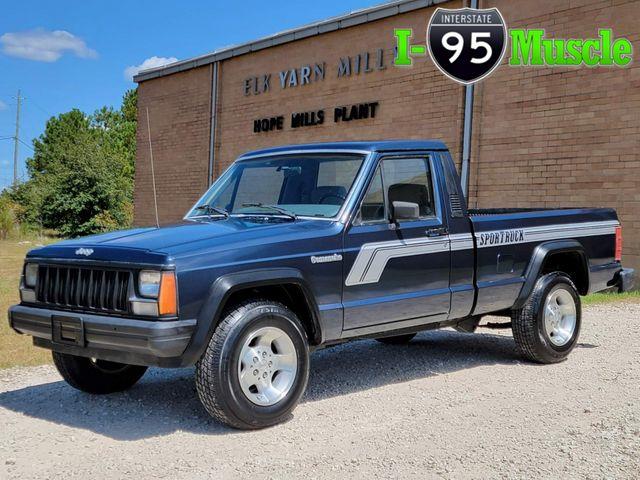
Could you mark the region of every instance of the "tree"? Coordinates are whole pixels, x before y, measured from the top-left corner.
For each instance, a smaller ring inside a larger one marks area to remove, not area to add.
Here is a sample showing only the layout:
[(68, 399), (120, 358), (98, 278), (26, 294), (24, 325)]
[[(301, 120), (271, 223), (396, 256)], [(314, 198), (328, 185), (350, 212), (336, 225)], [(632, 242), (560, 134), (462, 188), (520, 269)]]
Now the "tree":
[(27, 160), (28, 181), (14, 188), (11, 194), (14, 201), (21, 205), (21, 221), (56, 230), (63, 236), (76, 236), (129, 227), (132, 219), (133, 180), (135, 164), (136, 105), (137, 95), (134, 89), (124, 95), (120, 110), (104, 107), (89, 116), (77, 109), (50, 118), (42, 135), (34, 141), (34, 155)]

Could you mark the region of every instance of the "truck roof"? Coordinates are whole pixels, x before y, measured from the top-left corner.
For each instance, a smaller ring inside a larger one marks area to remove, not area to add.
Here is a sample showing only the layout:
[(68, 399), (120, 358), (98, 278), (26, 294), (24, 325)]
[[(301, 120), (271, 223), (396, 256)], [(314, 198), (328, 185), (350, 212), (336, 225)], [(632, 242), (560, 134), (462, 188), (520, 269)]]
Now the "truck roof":
[(343, 151), (356, 150), (369, 152), (402, 151), (447, 150), (446, 144), (439, 140), (386, 140), (382, 141), (335, 142), (327, 142), (289, 145), (256, 150), (247, 152), (241, 155), (239, 159), (249, 158), (250, 157), (284, 153), (291, 151), (321, 150), (336, 151), (345, 150)]

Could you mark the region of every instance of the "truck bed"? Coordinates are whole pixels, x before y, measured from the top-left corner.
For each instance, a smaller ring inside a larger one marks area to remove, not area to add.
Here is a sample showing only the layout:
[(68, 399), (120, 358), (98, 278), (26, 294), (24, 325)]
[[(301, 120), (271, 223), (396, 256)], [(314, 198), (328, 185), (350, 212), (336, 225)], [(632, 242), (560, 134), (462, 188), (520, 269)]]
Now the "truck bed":
[(471, 216), (496, 215), (503, 214), (526, 213), (530, 212), (556, 210), (563, 210), (569, 208), (475, 208), (473, 209), (468, 209), (468, 215)]
[(476, 247), (476, 268), (475, 275), (478, 292), (475, 313), (479, 314), (513, 307), (529, 275), (526, 270), (531, 267), (536, 249), (545, 248), (550, 245), (561, 245), (583, 253), (590, 281), (587, 285), (579, 286), (582, 294), (604, 289), (612, 276), (611, 271), (620, 267), (614, 260), (615, 230), (619, 223), (615, 210), (604, 208), (489, 208), (485, 209), (469, 209), (468, 213)]

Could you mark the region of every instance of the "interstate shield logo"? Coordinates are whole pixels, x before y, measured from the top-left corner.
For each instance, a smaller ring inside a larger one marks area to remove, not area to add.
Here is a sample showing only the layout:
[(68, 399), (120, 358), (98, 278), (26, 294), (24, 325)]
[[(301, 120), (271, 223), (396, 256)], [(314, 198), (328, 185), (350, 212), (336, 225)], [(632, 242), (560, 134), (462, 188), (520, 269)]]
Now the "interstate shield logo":
[(438, 8), (431, 17), (427, 32), (427, 45), (432, 59), (437, 67), (446, 75), (455, 81), (466, 85), (474, 83), (486, 77), (500, 64), (506, 49), (507, 28), (502, 16), (497, 8), (485, 9), (473, 9), (469, 8), (455, 9), (448, 9)]

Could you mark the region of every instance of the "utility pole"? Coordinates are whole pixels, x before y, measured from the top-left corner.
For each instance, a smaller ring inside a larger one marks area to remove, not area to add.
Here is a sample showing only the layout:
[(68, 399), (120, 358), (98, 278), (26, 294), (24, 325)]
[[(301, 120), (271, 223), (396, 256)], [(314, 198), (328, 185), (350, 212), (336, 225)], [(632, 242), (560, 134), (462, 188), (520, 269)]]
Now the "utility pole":
[(19, 140), (20, 114), (21, 112), (21, 101), (22, 99), (20, 90), (18, 90), (17, 97), (16, 123), (16, 127), (14, 139), (14, 152), (13, 175), (13, 186), (17, 185), (18, 181), (18, 162)]

